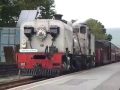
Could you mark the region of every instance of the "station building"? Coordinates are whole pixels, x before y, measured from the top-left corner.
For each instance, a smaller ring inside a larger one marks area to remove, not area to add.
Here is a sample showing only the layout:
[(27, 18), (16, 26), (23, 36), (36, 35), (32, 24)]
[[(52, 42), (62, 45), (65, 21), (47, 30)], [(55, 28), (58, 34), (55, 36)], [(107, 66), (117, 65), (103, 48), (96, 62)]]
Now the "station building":
[(20, 39), (20, 29), (16, 27), (11, 28), (13, 27), (0, 27), (0, 64), (1, 62), (10, 63), (14, 63), (15, 61), (15, 52), (17, 52), (19, 47)]

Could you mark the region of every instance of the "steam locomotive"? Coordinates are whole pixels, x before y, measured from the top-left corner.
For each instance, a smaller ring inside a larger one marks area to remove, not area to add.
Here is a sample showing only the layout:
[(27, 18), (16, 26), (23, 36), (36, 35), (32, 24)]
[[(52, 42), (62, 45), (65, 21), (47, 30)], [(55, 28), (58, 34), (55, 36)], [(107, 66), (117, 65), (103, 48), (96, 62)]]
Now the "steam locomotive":
[(94, 35), (90, 32), (89, 28), (86, 24), (82, 23), (76, 23), (69, 25), (66, 21), (61, 19), (61, 16), (63, 15), (56, 15), (55, 19), (36, 19), (32, 21), (23, 23), (20, 28), (20, 48), (19, 53), (16, 53), (16, 58), (21, 75), (35, 76), (52, 77), (59, 75), (66, 72), (77, 71), (81, 69), (90, 68), (94, 67), (96, 63), (96, 56), (98, 56), (100, 56), (98, 54), (96, 55), (95, 48), (95, 39)]

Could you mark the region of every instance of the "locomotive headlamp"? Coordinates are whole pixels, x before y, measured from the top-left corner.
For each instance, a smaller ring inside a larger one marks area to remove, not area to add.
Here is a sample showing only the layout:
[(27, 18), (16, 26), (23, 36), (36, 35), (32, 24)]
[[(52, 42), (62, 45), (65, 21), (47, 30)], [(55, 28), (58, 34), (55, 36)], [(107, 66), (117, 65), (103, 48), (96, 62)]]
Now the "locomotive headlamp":
[(20, 63), (21, 66), (25, 66), (25, 63)]
[(21, 47), (24, 48), (26, 48), (27, 44), (27, 42), (24, 38), (21, 43)]
[(53, 38), (55, 38), (59, 35), (60, 31), (60, 27), (55, 26), (57, 27), (53, 26), (55, 27), (50, 27), (50, 33)]

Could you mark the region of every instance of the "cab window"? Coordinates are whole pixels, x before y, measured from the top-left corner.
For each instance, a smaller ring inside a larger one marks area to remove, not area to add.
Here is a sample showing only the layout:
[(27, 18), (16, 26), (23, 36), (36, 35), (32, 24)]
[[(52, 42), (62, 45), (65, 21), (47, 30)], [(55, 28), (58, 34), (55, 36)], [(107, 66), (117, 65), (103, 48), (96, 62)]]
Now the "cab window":
[(80, 29), (80, 33), (85, 34), (86, 32), (86, 27), (85, 26), (81, 26)]
[(73, 33), (79, 33), (79, 28), (73, 28)]

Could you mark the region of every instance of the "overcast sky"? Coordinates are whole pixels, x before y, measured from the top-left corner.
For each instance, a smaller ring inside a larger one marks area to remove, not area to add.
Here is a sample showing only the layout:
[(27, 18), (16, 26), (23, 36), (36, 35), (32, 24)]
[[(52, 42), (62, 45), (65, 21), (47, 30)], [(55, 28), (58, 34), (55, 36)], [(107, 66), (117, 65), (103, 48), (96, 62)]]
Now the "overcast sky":
[(57, 13), (65, 15), (63, 17), (63, 18), (69, 21), (72, 19), (77, 19), (82, 22), (90, 18), (96, 19), (98, 20), (105, 25), (106, 28), (120, 28), (120, 0), (55, 0), (55, 8), (57, 12)]

